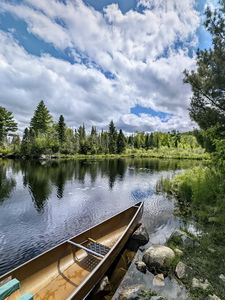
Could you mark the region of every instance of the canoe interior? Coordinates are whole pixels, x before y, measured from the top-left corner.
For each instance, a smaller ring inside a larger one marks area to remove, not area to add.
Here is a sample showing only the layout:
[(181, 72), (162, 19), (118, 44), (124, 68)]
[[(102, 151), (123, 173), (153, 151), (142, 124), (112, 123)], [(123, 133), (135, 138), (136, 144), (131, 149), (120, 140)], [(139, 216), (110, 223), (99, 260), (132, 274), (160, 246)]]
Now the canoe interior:
[[(17, 300), (24, 292), (29, 292), (33, 294), (35, 300), (68, 299), (72, 293), (77, 292), (75, 291), (101, 261), (102, 259), (89, 254), (85, 251), (72, 246), (66, 242), (59, 245), (8, 273), (0, 277), (0, 282), (9, 278), (17, 278), (21, 283), (21, 288), (6, 299), (11, 300)], [(112, 248), (124, 234), (130, 222), (139, 208), (140, 204), (137, 205), (132, 207), (96, 226), (91, 228), (84, 232), (70, 239), (72, 241), (86, 246), (90, 242), (89, 238), (108, 247)]]

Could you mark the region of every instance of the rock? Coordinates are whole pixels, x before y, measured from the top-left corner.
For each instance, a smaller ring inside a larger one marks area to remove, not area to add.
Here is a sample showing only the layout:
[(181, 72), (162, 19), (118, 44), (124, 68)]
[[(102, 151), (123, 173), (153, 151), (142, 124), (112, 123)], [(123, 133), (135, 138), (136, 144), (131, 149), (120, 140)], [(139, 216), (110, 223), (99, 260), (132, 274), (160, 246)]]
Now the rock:
[(213, 295), (209, 295), (208, 300), (221, 300), (221, 298), (220, 298), (214, 294)]
[(193, 288), (197, 288), (205, 290), (210, 287), (210, 285), (207, 279), (203, 281), (203, 279), (199, 279), (193, 278), (192, 282), (192, 286)]
[(225, 278), (224, 274), (220, 274), (219, 277), (225, 284)]
[(182, 245), (184, 247), (193, 247), (195, 244), (195, 240), (184, 231), (180, 230), (181, 229), (176, 229), (172, 234), (169, 239), (170, 240), (177, 242), (177, 243)]
[(48, 160), (47, 155), (42, 154), (41, 156), (40, 154), (39, 160), (47, 160), (47, 158)]
[(180, 261), (177, 265), (175, 271), (176, 274), (179, 279), (182, 279), (186, 277), (186, 271), (187, 267), (184, 263)]
[(153, 281), (153, 286), (157, 286), (161, 287), (165, 286), (164, 277), (164, 275), (162, 274), (156, 274), (158, 275), (154, 276)]
[(147, 230), (146, 232), (146, 228), (142, 225), (140, 226), (139, 226), (133, 234), (132, 237), (132, 239), (136, 241), (140, 244), (143, 245), (147, 244), (149, 240), (149, 236)]
[(171, 248), (161, 245), (151, 245), (145, 252), (142, 259), (150, 270), (154, 270), (157, 273), (165, 271), (169, 269), (175, 257), (175, 253), (174, 252)]
[(129, 287), (128, 287), (122, 290), (119, 294), (118, 300), (138, 300), (140, 299), (140, 295), (141, 291), (145, 288), (144, 287), (143, 285), (137, 285)]
[(112, 289), (112, 287), (107, 276), (105, 276), (101, 281), (99, 285), (98, 291), (96, 292), (104, 292), (102, 291), (106, 292), (110, 292)]
[(157, 294), (154, 290), (150, 289), (146, 289), (143, 285), (135, 285), (123, 289), (123, 290), (119, 292), (118, 300), (145, 300), (149, 299), (154, 300), (165, 300), (163, 297), (159, 296), (157, 296)]
[(146, 273), (147, 269), (147, 268), (146, 264), (142, 261), (136, 261), (135, 263), (137, 270), (138, 270), (143, 273)]
[(176, 249), (173, 249), (176, 255), (179, 256), (183, 256), (183, 251), (178, 248), (174, 248)]

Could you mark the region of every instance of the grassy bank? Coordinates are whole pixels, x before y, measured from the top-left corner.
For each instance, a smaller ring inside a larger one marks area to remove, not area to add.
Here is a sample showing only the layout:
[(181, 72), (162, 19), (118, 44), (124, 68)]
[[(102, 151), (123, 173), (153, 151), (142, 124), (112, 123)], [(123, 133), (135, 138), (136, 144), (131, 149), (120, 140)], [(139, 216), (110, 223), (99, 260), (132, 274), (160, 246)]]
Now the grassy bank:
[[(183, 224), (194, 224), (197, 230), (202, 233), (198, 238), (198, 242), (194, 247), (182, 248), (184, 255), (182, 261), (191, 268), (191, 277), (184, 279), (183, 282), (189, 290), (191, 295), (191, 299), (205, 300), (210, 295), (215, 294), (221, 299), (225, 299), (225, 283), (221, 278), (221, 274), (225, 275), (225, 251), (224, 247), (225, 233), (225, 188), (224, 173), (211, 167), (195, 167), (184, 172), (171, 179), (162, 179), (157, 186), (158, 191), (163, 191), (177, 199), (176, 206), (176, 211), (179, 216), (183, 220)], [(193, 289), (191, 283), (192, 277), (207, 279), (210, 284), (209, 288), (205, 290)], [(182, 245), (174, 245), (179, 247)]]

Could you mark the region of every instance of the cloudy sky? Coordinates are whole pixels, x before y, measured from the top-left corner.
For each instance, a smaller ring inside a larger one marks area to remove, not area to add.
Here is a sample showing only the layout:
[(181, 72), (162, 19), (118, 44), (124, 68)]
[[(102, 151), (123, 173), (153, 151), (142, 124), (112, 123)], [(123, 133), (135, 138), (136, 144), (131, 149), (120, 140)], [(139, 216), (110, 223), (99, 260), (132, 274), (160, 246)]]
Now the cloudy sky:
[(98, 129), (105, 128), (111, 119), (121, 128), (128, 132), (139, 130), (151, 131), (156, 130), (168, 131), (174, 129), (182, 131), (191, 129), (196, 126), (189, 118), (187, 110), (190, 102), (191, 91), (189, 86), (183, 84), (183, 69), (195, 69), (195, 53), (197, 48), (210, 48), (210, 37), (203, 27), (203, 12), (206, 4), (215, 5), (215, 0), (77, 0), (0, 0), (0, 105), (13, 112), (20, 128), (27, 126), (38, 102), (43, 99), (56, 121), (62, 113), (68, 125), (75, 128), (84, 122), (89, 127), (94, 124)]

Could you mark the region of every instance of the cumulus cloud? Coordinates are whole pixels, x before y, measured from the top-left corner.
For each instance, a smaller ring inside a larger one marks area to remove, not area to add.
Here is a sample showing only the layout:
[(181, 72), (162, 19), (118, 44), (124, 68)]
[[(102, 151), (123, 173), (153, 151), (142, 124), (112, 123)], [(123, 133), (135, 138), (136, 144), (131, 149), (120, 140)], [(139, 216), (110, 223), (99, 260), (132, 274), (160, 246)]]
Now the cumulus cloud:
[[(11, 34), (0, 31), (0, 83), (2, 87), (0, 98), (0, 102), (14, 112), (22, 127), (27, 125), (31, 114), (40, 99), (44, 99), (50, 110), (56, 118), (59, 114), (63, 113), (69, 125), (75, 127), (84, 122), (89, 126), (94, 124), (99, 128), (104, 128), (110, 119), (114, 119), (121, 127), (129, 131), (133, 128), (137, 130), (158, 130), (179, 129), (188, 130), (193, 126), (187, 113), (191, 92), (189, 87), (183, 84), (183, 70), (195, 68), (194, 58), (189, 56), (189, 48), (196, 44), (196, 31), (199, 26), (199, 17), (194, 7), (194, 0), (173, 0), (167, 1), (157, 0), (138, 0), (137, 10), (131, 10), (124, 14), (120, 10), (117, 4), (108, 5), (102, 12), (97, 11), (80, 0), (66, 2), (41, 0), (26, 0), (16, 5), (3, 0), (0, 5), (0, 14), (9, 13), (26, 22), (28, 31), (44, 41), (63, 51), (69, 50), (76, 63), (72, 63), (46, 54), (39, 57), (27, 53)], [(130, 113), (130, 108), (137, 104), (151, 108), (157, 111), (172, 113), (172, 117), (167, 121), (147, 115), (136, 116)], [(106, 72), (111, 72), (113, 77), (106, 76)], [(82, 57), (88, 58), (85, 63)]]

